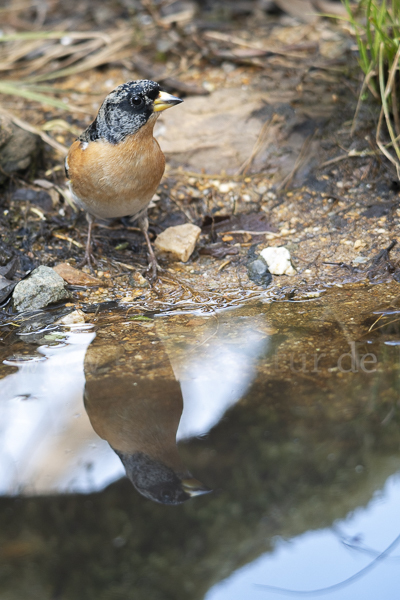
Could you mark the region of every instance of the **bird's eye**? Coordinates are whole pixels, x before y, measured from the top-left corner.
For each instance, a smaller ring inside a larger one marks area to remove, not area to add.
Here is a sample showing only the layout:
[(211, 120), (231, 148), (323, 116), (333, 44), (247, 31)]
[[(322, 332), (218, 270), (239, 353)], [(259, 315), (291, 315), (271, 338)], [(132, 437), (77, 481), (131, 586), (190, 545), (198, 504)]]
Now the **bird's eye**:
[(142, 105), (144, 101), (143, 100), (140, 96), (133, 96), (131, 99), (131, 104), (135, 107), (139, 107)]

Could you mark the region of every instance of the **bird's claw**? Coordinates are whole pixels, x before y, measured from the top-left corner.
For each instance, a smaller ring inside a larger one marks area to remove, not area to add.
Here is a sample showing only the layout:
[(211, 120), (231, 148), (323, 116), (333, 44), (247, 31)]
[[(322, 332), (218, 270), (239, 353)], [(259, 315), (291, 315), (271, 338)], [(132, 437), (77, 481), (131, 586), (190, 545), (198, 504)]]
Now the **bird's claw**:
[(154, 282), (157, 278), (158, 273), (162, 272), (165, 270), (161, 268), (156, 259), (155, 256), (150, 256), (149, 259), (149, 263), (146, 269), (146, 274), (149, 275), (150, 282)]
[(77, 264), (77, 268), (81, 269), (83, 267), (86, 265), (88, 266), (92, 275), (96, 275), (95, 271), (94, 266), (98, 267), (98, 262), (94, 257), (92, 253), (86, 251), (83, 260)]

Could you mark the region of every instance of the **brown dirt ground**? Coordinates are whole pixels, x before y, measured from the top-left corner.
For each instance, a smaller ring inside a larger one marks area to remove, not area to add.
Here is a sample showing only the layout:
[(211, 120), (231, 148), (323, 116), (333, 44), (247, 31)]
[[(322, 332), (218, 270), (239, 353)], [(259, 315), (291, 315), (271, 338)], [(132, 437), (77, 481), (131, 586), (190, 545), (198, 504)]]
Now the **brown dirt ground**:
[[(157, 283), (149, 287), (136, 273), (144, 273), (146, 260), (145, 243), (133, 224), (100, 223), (95, 231), (95, 252), (101, 263), (96, 275), (104, 280), (104, 288), (74, 290), (77, 304), (116, 299), (139, 310), (185, 305), (202, 306), (226, 306), (257, 296), (297, 298), (315, 294), (329, 286), (358, 281), (383, 282), (397, 277), (398, 249), (395, 245), (390, 254), (378, 255), (397, 238), (400, 214), (397, 179), (393, 167), (375, 151), (373, 122), (378, 109), (368, 103), (361, 111), (355, 134), (351, 136), (352, 120), (357, 101), (358, 80), (354, 79), (354, 43), (344, 27), (324, 19), (303, 25), (287, 17), (252, 13), (225, 23), (205, 21), (202, 13), (195, 22), (195, 32), (165, 27), (139, 12), (128, 20), (96, 9), (91, 12), (87, 4), (69, 28), (110, 30), (111, 25), (141, 33), (123, 55), (119, 54), (102, 66), (59, 79), (55, 85), (65, 91), (60, 97), (87, 111), (67, 113), (18, 98), (4, 96), (3, 107), (40, 128), (51, 126), (49, 134), (66, 147), (92, 119), (105, 94), (124, 80), (143, 77), (143, 72), (135, 67), (135, 51), (140, 50), (149, 60), (162, 59), (164, 68), (178, 74), (179, 81), (202, 87), (209, 95), (187, 97), (184, 104), (165, 115), (156, 132), (167, 157), (167, 169), (148, 219), (153, 237), (166, 227), (190, 221), (203, 227), (198, 247), (186, 265), (160, 256), (160, 263), (165, 270)], [(42, 189), (29, 174), (11, 179), (1, 193), (0, 233), (3, 246), (24, 255), (25, 270), (43, 264), (52, 266), (67, 260), (74, 266), (82, 256), (86, 232), (86, 219), (68, 204), (61, 156), (46, 145), (41, 166), (34, 176), (51, 182), (52, 208), (13, 198), (16, 188)], [(290, 250), (296, 276), (276, 276), (266, 290), (248, 279), (246, 264), (251, 256), (268, 246), (284, 246)], [(245, 55), (254, 40), (273, 51), (260, 58)], [(54, 23), (64, 15), (56, 1), (46, 19)]]

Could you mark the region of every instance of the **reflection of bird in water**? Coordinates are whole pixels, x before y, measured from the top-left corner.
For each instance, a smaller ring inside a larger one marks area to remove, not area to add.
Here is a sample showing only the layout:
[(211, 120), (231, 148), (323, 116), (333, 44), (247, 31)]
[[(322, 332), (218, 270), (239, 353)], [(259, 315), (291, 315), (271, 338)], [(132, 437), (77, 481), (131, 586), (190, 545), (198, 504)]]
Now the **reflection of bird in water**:
[[(179, 384), (173, 378), (171, 369), (171, 379), (134, 376), (130, 370), (126, 375), (113, 375), (110, 368), (107, 374), (98, 373), (99, 369), (93, 369), (88, 361), (85, 361), (86, 384), (85, 389), (85, 406), (92, 425), (97, 434), (107, 441), (120, 458), (124, 466), (128, 477), (139, 492), (147, 498), (165, 504), (179, 504), (194, 496), (206, 493), (210, 490), (194, 478), (183, 464), (179, 455), (176, 444), (176, 434), (183, 407), (182, 397)], [(87, 356), (91, 354), (89, 348)]]

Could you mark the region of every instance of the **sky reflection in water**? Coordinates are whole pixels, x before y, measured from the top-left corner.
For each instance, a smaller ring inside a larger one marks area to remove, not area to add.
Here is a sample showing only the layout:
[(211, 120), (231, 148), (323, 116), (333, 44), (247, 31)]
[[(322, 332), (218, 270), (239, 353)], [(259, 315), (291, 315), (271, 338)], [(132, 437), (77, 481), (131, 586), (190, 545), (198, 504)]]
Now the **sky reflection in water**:
[[(339, 454), (346, 449), (335, 445), (340, 436), (352, 431), (352, 417), (345, 414), (346, 404), (356, 412), (358, 399), (366, 400), (367, 411), (358, 413), (361, 440), (365, 421), (365, 436), (372, 435), (367, 421), (383, 390), (397, 387), (398, 367), (391, 363), (385, 366), (385, 354), (379, 355), (378, 369), (337, 379), (337, 385), (324, 390), (324, 385), (331, 380), (331, 366), (337, 364), (337, 358), (352, 347), (348, 337), (335, 330), (332, 353), (327, 356), (326, 366), (321, 362), (320, 379), (312, 379), (311, 368), (303, 372), (297, 354), (295, 360), (297, 373), (285, 364), (303, 334), (301, 328), (288, 333), (282, 352), (273, 325), (264, 317), (262, 322), (229, 310), (220, 318), (208, 318), (205, 328), (192, 326), (189, 338), (170, 326), (168, 317), (157, 318), (150, 324), (140, 324), (154, 330), (154, 342), (160, 350), (154, 351), (154, 369), (162, 359), (179, 383), (184, 406), (177, 434), (178, 441), (205, 435), (216, 426), (230, 409), (247, 397), (255, 398), (274, 379), (280, 381), (276, 396), (288, 405), (298, 420), (298, 433), (303, 449), (308, 427), (312, 427), (313, 411), (319, 401), (325, 402), (321, 420), (344, 429), (326, 440), (328, 461), (338, 451), (338, 469), (343, 469)], [(0, 495), (40, 495), (77, 492), (86, 494), (101, 490), (124, 475), (124, 469), (119, 459), (106, 442), (95, 434), (83, 404), (87, 353), (93, 351), (96, 339), (94, 330), (69, 330), (60, 344), (53, 346), (29, 346), (33, 357), (46, 359), (24, 363), (11, 361), (19, 370), (0, 380), (0, 464)], [(400, 531), (399, 505), (400, 499), (399, 456), (394, 450), (392, 456), (383, 453), (375, 467), (374, 480), (361, 486), (361, 506), (329, 527), (307, 531), (301, 534), (274, 538), (271, 549), (210, 588), (204, 600), (271, 599), (302, 596), (286, 595), (254, 585), (261, 584), (293, 590), (314, 590), (335, 584), (351, 576), (367, 565), (394, 540)], [(332, 591), (328, 596), (336, 600), (371, 600), (396, 598), (400, 582), (400, 548), (396, 549), (372, 570), (347, 586)], [(312, 366), (314, 352), (331, 349), (329, 334), (325, 332), (310, 347), (308, 362)], [(286, 462), (285, 440), (274, 440), (272, 434), (271, 443), (267, 438), (264, 445), (278, 448)], [(260, 367), (274, 356), (277, 347), (278, 369), (261, 372)], [(395, 353), (398, 340), (387, 337), (379, 347)], [(361, 352), (377, 351), (373, 339)], [(306, 468), (319, 468), (319, 462), (304, 461)], [(350, 467), (356, 480), (363, 466)], [(327, 477), (327, 497), (335, 493)], [(358, 457), (354, 444), (349, 447), (350, 457)], [(393, 418), (385, 406), (385, 424)], [(366, 506), (364, 501), (383, 486)], [(303, 386), (307, 386), (311, 398), (304, 397)], [(327, 400), (328, 391), (332, 397), (332, 408)], [(278, 422), (285, 410), (282, 405), (282, 413), (276, 412)], [(293, 486), (301, 485), (301, 473)], [(316, 317), (316, 322), (323, 326), (325, 320)], [(338, 506), (339, 513), (346, 514), (342, 506)], [(299, 397), (294, 391), (298, 382)], [(299, 507), (303, 500), (299, 493)], [(294, 389), (287, 387), (289, 380)], [(271, 518), (267, 511), (266, 522)]]
[(328, 597), (334, 600), (379, 599), (389, 600), (397, 597), (400, 584), (400, 539), (397, 545), (385, 559), (377, 563), (376, 567), (343, 587), (319, 594), (286, 594), (262, 588), (255, 584), (263, 584), (289, 590), (308, 591), (327, 588), (345, 580), (369, 565), (377, 555), (384, 551), (400, 533), (399, 507), (400, 503), (400, 474), (388, 478), (382, 491), (376, 493), (374, 498), (366, 508), (359, 508), (343, 520), (337, 521), (332, 528), (310, 531), (287, 541), (280, 539), (276, 540), (274, 551), (260, 557), (215, 586), (205, 595), (205, 600), (241, 600), (247, 596), (256, 599), (275, 600), (279, 598)]

